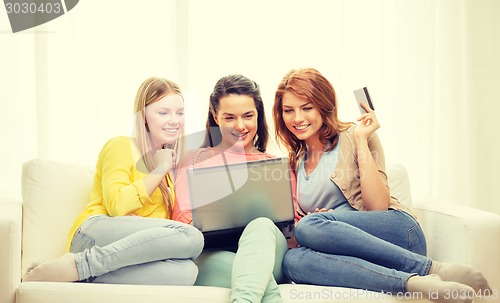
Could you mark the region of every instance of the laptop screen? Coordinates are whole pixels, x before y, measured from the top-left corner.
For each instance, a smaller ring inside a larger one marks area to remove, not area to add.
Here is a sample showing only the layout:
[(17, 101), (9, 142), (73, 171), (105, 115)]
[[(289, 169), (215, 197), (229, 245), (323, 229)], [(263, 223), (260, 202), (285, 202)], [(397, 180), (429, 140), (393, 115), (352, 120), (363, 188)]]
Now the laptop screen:
[(245, 227), (252, 220), (259, 217), (267, 217), (277, 224), (289, 224), (294, 222), (294, 215), (293, 200), (288, 157), (273, 158), (242, 163), (188, 169), (188, 181), (193, 220), (193, 225), (203, 232), (224, 231)]

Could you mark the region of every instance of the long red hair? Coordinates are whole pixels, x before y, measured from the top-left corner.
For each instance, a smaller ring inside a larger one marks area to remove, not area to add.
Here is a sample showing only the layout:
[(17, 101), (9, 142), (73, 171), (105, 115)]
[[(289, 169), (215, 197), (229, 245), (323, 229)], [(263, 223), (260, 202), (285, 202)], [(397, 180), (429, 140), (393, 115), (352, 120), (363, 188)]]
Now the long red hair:
[(275, 98), (273, 108), (273, 116), (275, 127), (275, 133), (278, 143), (282, 144), (286, 147), (292, 168), (296, 169), (303, 158), (307, 149), (304, 141), (300, 140), (288, 130), (284, 123), (283, 116), (282, 100), (285, 92), (291, 92), (297, 97), (309, 101), (318, 110), (323, 120), (323, 124), (319, 131), (321, 140), (324, 144), (331, 143), (325, 151), (328, 151), (334, 148), (338, 142), (338, 133), (349, 128), (352, 123), (346, 123), (339, 120), (337, 110), (337, 99), (335, 91), (332, 84), (318, 71), (312, 68), (304, 68), (302, 69), (293, 69), (286, 74), (279, 84), (275, 94)]

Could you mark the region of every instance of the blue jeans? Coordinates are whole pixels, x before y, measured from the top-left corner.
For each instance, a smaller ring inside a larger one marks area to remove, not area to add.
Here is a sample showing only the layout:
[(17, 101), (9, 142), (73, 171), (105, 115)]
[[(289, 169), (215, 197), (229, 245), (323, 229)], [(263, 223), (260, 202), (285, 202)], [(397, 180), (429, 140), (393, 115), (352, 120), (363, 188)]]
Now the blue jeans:
[(292, 249), (286, 253), (283, 263), (283, 271), (293, 282), (320, 285), (345, 287), (388, 292), (393, 293), (406, 292), (407, 280), (414, 275), (424, 275), (428, 274), (432, 260), (426, 257), (426, 243), (424, 235), (419, 225), (414, 218), (402, 211), (394, 210), (386, 211), (344, 211), (315, 213), (308, 215), (300, 220), (295, 229), (295, 237), (301, 247)]
[(99, 283), (124, 284), (181, 285), (193, 285), (199, 272), (193, 261), (201, 252), (204, 244), (203, 235), (195, 227), (179, 222), (165, 219), (130, 216), (111, 217), (104, 215), (89, 217), (79, 228), (73, 238), (70, 250), (74, 254), (80, 281)]

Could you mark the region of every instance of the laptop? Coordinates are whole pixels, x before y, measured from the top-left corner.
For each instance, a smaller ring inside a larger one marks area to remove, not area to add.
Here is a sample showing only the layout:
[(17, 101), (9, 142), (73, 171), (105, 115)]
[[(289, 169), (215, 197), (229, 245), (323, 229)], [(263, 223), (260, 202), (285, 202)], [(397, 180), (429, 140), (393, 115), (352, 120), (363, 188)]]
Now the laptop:
[(191, 167), (187, 170), (189, 190), (192, 211), (193, 225), (205, 235), (205, 247), (218, 246), (223, 242), (228, 245), (235, 245), (245, 226), (254, 219), (260, 217), (266, 217), (272, 220), (288, 239), (293, 232), (294, 220), (294, 208), (291, 183), (289, 160), (285, 157), (272, 158), (254, 161), (198, 168)]

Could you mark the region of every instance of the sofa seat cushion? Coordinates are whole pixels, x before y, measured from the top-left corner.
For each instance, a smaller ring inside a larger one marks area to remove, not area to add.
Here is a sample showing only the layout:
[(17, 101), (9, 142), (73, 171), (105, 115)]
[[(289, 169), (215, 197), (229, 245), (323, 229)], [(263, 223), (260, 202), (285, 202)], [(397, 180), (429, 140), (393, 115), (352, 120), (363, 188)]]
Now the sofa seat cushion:
[[(170, 286), (136, 285), (122, 285), (79, 283), (31, 282), (23, 282), (17, 290), (16, 303), (65, 303), (69, 302), (76, 303), (107, 303), (111, 302), (130, 303), (160, 303), (171, 302), (194, 303), (222, 303), (229, 302), (230, 290), (225, 288), (202, 286)], [(354, 289), (318, 286), (289, 284), (280, 284), (280, 290), (283, 301), (289, 303), (322, 302), (343, 302), (347, 303), (362, 302), (383, 302), (387, 303), (396, 302), (429, 302), (425, 300), (411, 299), (399, 299), (395, 296), (389, 296), (384, 294)]]
[(23, 282), (17, 290), (16, 299), (16, 303), (86, 303), (90, 302), (95, 303), (107, 303), (111, 302), (130, 303), (145, 303), (186, 302), (196, 303), (229, 302), (230, 290), (225, 288), (210, 287), (202, 286), (168, 286), (146, 285), (132, 285), (85, 283), (36, 282)]

